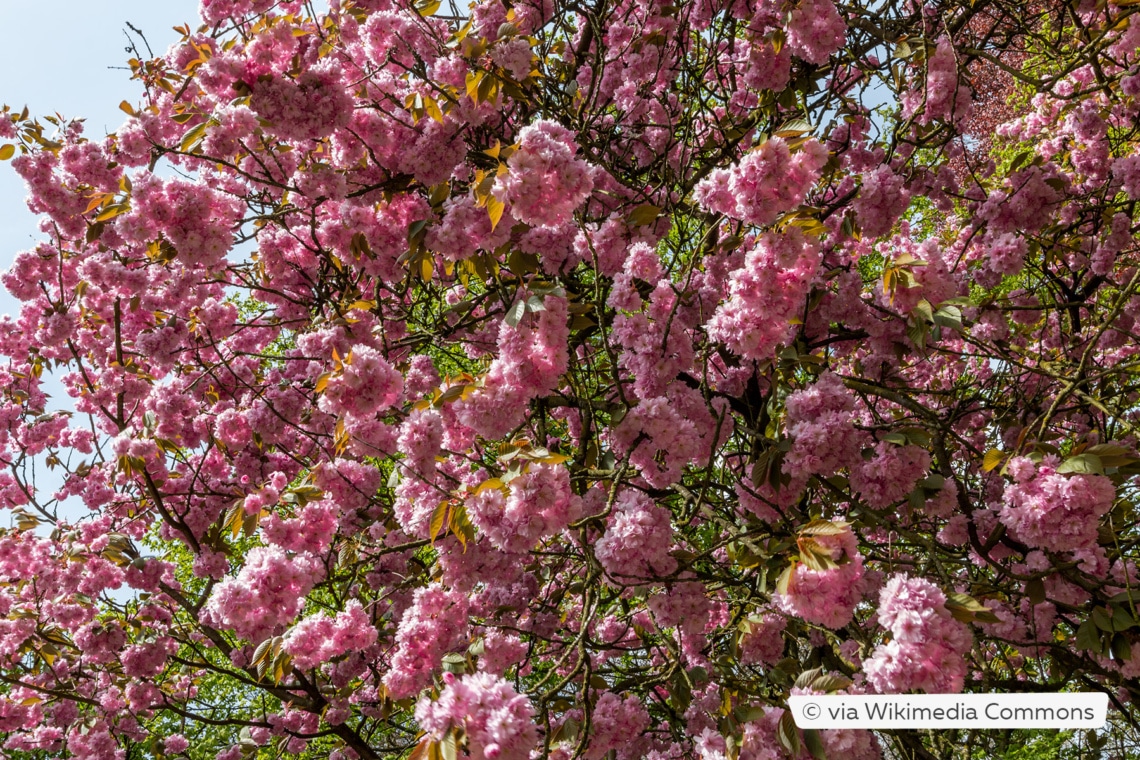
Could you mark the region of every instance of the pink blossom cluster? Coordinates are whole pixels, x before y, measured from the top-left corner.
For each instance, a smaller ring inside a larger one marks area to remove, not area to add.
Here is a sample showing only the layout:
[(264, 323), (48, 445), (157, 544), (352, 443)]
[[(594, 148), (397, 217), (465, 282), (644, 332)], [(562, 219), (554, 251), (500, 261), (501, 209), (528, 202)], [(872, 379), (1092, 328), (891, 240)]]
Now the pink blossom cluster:
[(890, 232), (895, 223), (908, 207), (910, 202), (910, 194), (905, 187), (905, 179), (892, 171), (890, 167), (884, 165), (863, 174), (861, 187), (853, 206), (861, 232), (865, 237), (876, 238)]
[(551, 294), (541, 299), (541, 311), (530, 313), (515, 326), (505, 321), (499, 326), (497, 344), (498, 353), (483, 380), (483, 385), (458, 404), (457, 415), (461, 422), (486, 438), (502, 437), (519, 424), (529, 400), (554, 389), (568, 365), (569, 312), (566, 298)]
[(954, 618), (946, 607), (946, 595), (926, 579), (896, 573), (889, 578), (880, 593), (878, 622), (892, 633), (891, 641), (878, 646), (863, 665), (867, 681), (881, 693), (900, 693), (917, 689), (933, 694), (961, 692), (967, 667), (964, 657), (974, 643), (969, 627)]
[(885, 441), (881, 441), (875, 447), (871, 459), (861, 460), (851, 468), (849, 478), (852, 487), (870, 506), (881, 509), (888, 507), (906, 498), (919, 480), (927, 475), (932, 460), (926, 450), (910, 444), (901, 446)]
[(497, 675), (503, 675), (509, 668), (522, 662), (527, 655), (529, 647), (519, 636), (497, 630), (490, 630), (483, 636), (483, 653), (479, 659), (478, 666), (480, 670)]
[[(167, 53), (132, 65), (145, 94), (114, 135), (88, 137), (80, 120), (38, 119), (0, 105), (0, 155), (25, 183), (40, 233), (1, 278), (21, 307), (0, 329), (0, 755), (118, 759), (135, 746), (172, 757), (221, 742), (218, 760), (264, 752), (351, 760), (393, 752), (381, 723), (424, 730), (417, 754), (456, 754), (478, 760), (776, 760), (790, 737), (772, 700), (784, 669), (811, 651), (855, 677), (846, 691), (943, 690), (1063, 678), (1111, 690), (1140, 675), (1130, 629), (1060, 648), (1054, 635), (1103, 628), (1137, 578), (1136, 527), (1109, 516), (1131, 488), (1137, 322), (1140, 30), (1121, 1), (1057, 7), (1056, 48), (1017, 31), (1021, 17), (966, 3), (839, 3), (834, 0), (609, 0), (578, 14), (552, 0), (476, 0), (465, 18), (394, 0), (200, 0), (204, 26), (189, 25)], [(834, 757), (878, 760), (883, 752), (869, 732), (801, 734)], [(998, 622), (966, 627), (953, 588), (990, 597)], [(1012, 98), (1019, 67), (1054, 72), (1031, 98)], [(254, 678), (268, 648), (291, 658), (284, 678)], [(870, 50), (858, 42), (872, 16), (893, 42)], [(862, 104), (870, 88), (894, 99), (873, 118)], [(203, 679), (192, 661), (230, 665)], [(994, 451), (1027, 453), (994, 466)], [(830, 134), (799, 120), (825, 116)]]
[(1001, 275), (1014, 275), (1021, 271), (1028, 249), (1025, 239), (1014, 233), (1008, 232), (1000, 235), (991, 240), (986, 261), (987, 266), (993, 271)]
[(792, 444), (783, 461), (783, 470), (797, 480), (803, 480), (812, 475), (829, 476), (844, 468), (853, 467), (861, 461), (860, 452), (864, 437), (854, 426), (856, 405), (854, 395), (845, 387), (841, 378), (832, 372), (824, 372), (812, 385), (790, 394), (785, 402), (786, 416), (785, 420), (786, 430)]
[(648, 606), (659, 626), (663, 628), (676, 627), (686, 633), (697, 634), (704, 632), (713, 606), (704, 585), (698, 582), (684, 582), (667, 589), (664, 593), (654, 595), (649, 598)]
[(594, 545), (595, 556), (612, 579), (620, 583), (634, 583), (650, 577), (671, 575), (677, 568), (677, 562), (669, 553), (673, 546), (673, 535), (670, 510), (654, 504), (650, 498), (641, 492), (626, 489), (617, 496), (605, 533)]
[(674, 398), (663, 396), (646, 399), (630, 412), (614, 432), (614, 449), (621, 453), (630, 452), (630, 462), (638, 467), (646, 481), (657, 487), (664, 487), (680, 479), (684, 466), (698, 459), (708, 451), (708, 443), (703, 439), (697, 426), (700, 418), (687, 414), (688, 410)]
[(224, 580), (216, 586), (201, 612), (203, 622), (231, 629), (238, 635), (256, 643), (263, 640), (294, 619), (304, 606), (306, 596), (323, 574), (322, 566), (313, 556), (305, 554), (290, 555), (278, 546), (251, 548), (237, 576)]
[(443, 655), (468, 646), (468, 599), (463, 593), (445, 590), (439, 584), (416, 589), (412, 604), (400, 620), (396, 636), (396, 650), (391, 659), (391, 667), (384, 679), (384, 683), (394, 700), (413, 696), (431, 684), (431, 676), (439, 666)]
[(933, 54), (927, 59), (925, 86), (921, 89), (903, 95), (904, 112), (908, 115), (918, 114), (919, 123), (927, 124), (936, 119), (959, 124), (969, 117), (973, 105), (971, 91), (967, 85), (959, 83), (959, 72), (955, 48), (946, 37), (939, 40)]
[(1020, 540), (1033, 547), (1063, 552), (1092, 548), (1096, 544), (1099, 519), (1111, 510), (1116, 496), (1115, 487), (1109, 478), (1096, 474), (1061, 474), (1056, 471), (1056, 463), (1047, 459), (1039, 465), (1025, 457), (1016, 457), (1008, 463), (1007, 468), (1014, 481), (1005, 485), (999, 519)]
[(773, 595), (773, 603), (783, 612), (832, 629), (839, 629), (851, 622), (857, 604), (862, 600), (865, 590), (863, 558), (859, 552), (854, 532), (848, 527), (842, 531), (831, 535), (811, 536), (815, 552), (826, 555), (839, 565), (828, 569), (816, 570), (799, 561), (793, 568), (786, 592)]
[(1121, 185), (1123, 190), (1131, 199), (1136, 200), (1140, 199), (1140, 154), (1134, 154), (1116, 159), (1112, 166), (1112, 175)]
[(121, 234), (127, 239), (145, 246), (165, 238), (173, 247), (179, 260), (192, 267), (216, 268), (233, 245), (233, 237), (241, 209), (234, 199), (204, 184), (175, 179), (165, 181), (155, 177), (146, 177), (134, 185), (132, 193), (132, 211), (120, 223)]
[(782, 233), (764, 233), (746, 256), (742, 267), (733, 272), (730, 278), (725, 300), (716, 310), (706, 327), (709, 337), (722, 342), (741, 357), (756, 360), (770, 358), (778, 347), (789, 339), (795, 329), (792, 320), (798, 317), (820, 263), (820, 251), (817, 245), (803, 236), (796, 227)]
[(466, 195), (458, 198), (449, 198), (444, 204), (442, 217), (439, 223), (429, 227), (425, 237), (425, 244), (432, 250), (439, 253), (447, 260), (456, 261), (468, 258), (481, 249), (492, 251), (509, 240), (511, 226), (509, 217), (505, 217), (493, 229), (487, 209), (479, 207), (471, 196)]
[(326, 60), (309, 67), (295, 79), (285, 76), (267, 75), (253, 83), (250, 106), (257, 115), (269, 123), (268, 129), (286, 139), (297, 140), (319, 139), (328, 135), (334, 130), (347, 125), (352, 113), (353, 101), (341, 84), (341, 71), (335, 63)]
[(481, 672), (456, 678), (452, 673), (444, 673), (444, 686), (437, 700), (433, 701), (425, 696), (416, 705), (415, 716), (422, 729), (441, 740), (449, 729), (461, 729), (467, 740), (467, 751), (474, 760), (527, 760), (538, 742), (538, 730), (534, 723), (534, 708), (526, 697), (518, 694), (508, 682), (496, 675)]
[(760, 616), (750, 616), (742, 626), (742, 633), (739, 642), (740, 661), (745, 664), (754, 664), (773, 665), (783, 658), (785, 643), (783, 634), (787, 624), (787, 618), (774, 613), (768, 613)]
[(768, 225), (775, 221), (780, 214), (793, 209), (801, 203), (817, 180), (821, 170), (828, 159), (828, 151), (820, 142), (811, 139), (793, 154), (787, 142), (777, 136), (746, 155), (738, 164), (728, 169), (715, 169), (694, 188), (695, 197), (704, 208), (756, 225)]
[(367, 345), (361, 344), (353, 347), (343, 361), (340, 371), (329, 378), (319, 403), (321, 409), (333, 414), (347, 414), (366, 416), (388, 409), (398, 402), (402, 394), (403, 375), (390, 365), (381, 352)]
[(589, 196), (594, 184), (590, 169), (584, 161), (575, 157), (576, 146), (573, 133), (555, 122), (542, 120), (523, 128), (518, 135), (518, 149), (509, 160), (510, 171), (497, 179), (494, 193), (504, 202), (509, 204), (511, 212), (518, 220), (539, 227), (557, 227), (567, 222), (575, 210)]
[(844, 45), (846, 37), (847, 25), (831, 0), (802, 0), (790, 14), (786, 28), (787, 36), (787, 43), (797, 56), (811, 63), (823, 64)]
[(507, 496), (498, 488), (487, 489), (468, 498), (468, 514), (477, 528), (497, 548), (510, 552), (523, 552), (532, 549), (541, 538), (559, 533), (579, 516), (581, 500), (571, 492), (568, 470), (564, 467), (540, 463), (531, 463), (525, 472), (510, 481)]
[(351, 600), (334, 617), (316, 616), (306, 618), (295, 625), (284, 638), (281, 648), (292, 657), (294, 665), (303, 670), (309, 670), (344, 654), (362, 651), (376, 643), (379, 634), (358, 600)]
[(637, 752), (642, 734), (651, 724), (650, 717), (643, 703), (634, 695), (628, 695), (623, 699), (612, 691), (607, 691), (598, 696), (592, 712), (592, 728), (593, 738), (587, 751), (583, 756), (588, 760), (601, 760), (611, 753), (622, 760), (635, 760), (638, 756)]

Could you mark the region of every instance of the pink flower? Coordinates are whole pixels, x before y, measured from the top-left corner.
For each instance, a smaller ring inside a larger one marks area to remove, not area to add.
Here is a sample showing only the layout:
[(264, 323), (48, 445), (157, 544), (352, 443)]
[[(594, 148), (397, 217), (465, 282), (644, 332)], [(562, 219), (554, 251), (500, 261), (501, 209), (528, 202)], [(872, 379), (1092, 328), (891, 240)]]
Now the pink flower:
[(518, 694), (508, 682), (493, 674), (482, 672), (456, 678), (450, 673), (444, 673), (445, 685), (437, 701), (431, 701), (426, 695), (416, 704), (415, 718), (425, 731), (440, 740), (449, 729), (459, 729), (466, 735), (468, 752), (474, 760), (527, 760), (538, 742), (538, 732), (533, 720), (534, 709), (527, 698)]
[(855, 397), (844, 385), (840, 377), (831, 372), (825, 372), (809, 387), (793, 392), (785, 401), (787, 433), (793, 444), (783, 460), (783, 471), (796, 479), (805, 479), (811, 475), (830, 476), (842, 468), (852, 467), (861, 461), (860, 452), (864, 436), (855, 429)]
[(757, 149), (750, 152), (733, 168), (714, 170), (694, 188), (694, 196), (704, 208), (733, 217), (754, 225), (767, 225), (775, 221), (779, 215), (796, 207), (802, 202), (818, 178), (822, 168), (828, 159), (828, 150), (820, 143), (812, 138), (793, 154), (784, 140), (777, 137), (768, 140)]
[(589, 195), (593, 187), (593, 179), (587, 164), (574, 156), (576, 146), (573, 133), (555, 122), (542, 120), (522, 129), (519, 135), (519, 148), (509, 159), (510, 172), (498, 178), (494, 191), (497, 197), (509, 204), (511, 212), (518, 220), (534, 226), (554, 228), (568, 221), (573, 212)]
[(389, 409), (398, 402), (402, 394), (403, 378), (400, 372), (391, 366), (380, 351), (367, 345), (355, 345), (343, 361), (341, 371), (329, 379), (320, 401), (321, 409), (335, 414), (342, 413), (364, 416)]
[(1140, 154), (1135, 154), (1115, 159), (1112, 168), (1112, 175), (1122, 186), (1123, 191), (1133, 200), (1140, 200)]
[(747, 359), (762, 360), (771, 357), (779, 346), (787, 342), (794, 332), (793, 318), (798, 317), (820, 262), (820, 249), (793, 227), (782, 233), (765, 233), (746, 257), (743, 266), (731, 275), (727, 297), (710, 319), (706, 328), (710, 338), (721, 341), (732, 351)]
[(905, 179), (897, 175), (887, 166), (880, 166), (874, 170), (864, 174), (859, 194), (853, 204), (862, 235), (868, 238), (875, 238), (890, 232), (896, 221), (906, 210), (910, 201), (910, 194), (905, 188)]
[(282, 649), (291, 655), (295, 666), (303, 670), (308, 670), (348, 652), (357, 652), (368, 648), (377, 641), (378, 633), (358, 600), (350, 600), (342, 611), (332, 618), (320, 616), (306, 618), (295, 625), (285, 637), (282, 643)]
[(894, 574), (881, 590), (878, 617), (879, 623), (892, 632), (892, 641), (878, 646), (864, 665), (868, 682), (882, 693), (906, 692), (917, 689), (932, 693), (961, 692), (967, 665), (963, 657), (973, 644), (973, 637), (968, 627), (954, 618), (945, 606), (946, 598), (942, 591), (925, 579), (909, 577), (905, 574)]
[(384, 678), (384, 683), (393, 699), (401, 699), (412, 696), (430, 685), (432, 673), (439, 667), (442, 655), (467, 646), (468, 616), (468, 601), (466, 596), (458, 592), (445, 590), (437, 584), (416, 590), (412, 607), (404, 614), (397, 629), (395, 653), (392, 658), (391, 668)]
[(769, 613), (762, 616), (750, 616), (742, 625), (742, 633), (739, 641), (740, 661), (745, 664), (754, 664), (775, 665), (783, 656), (785, 647), (784, 632), (787, 622), (785, 618), (776, 614)]
[(201, 613), (202, 622), (229, 628), (243, 638), (258, 642), (273, 634), (275, 630), (293, 620), (303, 607), (305, 597), (323, 573), (320, 563), (310, 555), (300, 554), (291, 557), (279, 547), (253, 547), (246, 556), (245, 563), (236, 577), (226, 579), (216, 586)]
[(927, 61), (925, 87), (903, 96), (904, 114), (908, 116), (923, 110), (918, 119), (920, 124), (927, 124), (936, 119), (960, 124), (972, 111), (972, 96), (968, 86), (959, 84), (958, 69), (955, 50), (948, 38), (944, 37), (939, 40), (935, 51)]
[(595, 544), (595, 555), (607, 573), (618, 583), (634, 583), (639, 579), (670, 575), (676, 570), (677, 562), (669, 554), (673, 541), (669, 510), (655, 505), (647, 496), (637, 491), (627, 490), (618, 495), (605, 533)]
[(910, 445), (901, 446), (881, 440), (876, 446), (871, 459), (858, 461), (851, 469), (849, 478), (852, 488), (872, 507), (882, 509), (901, 501), (915, 488), (916, 483), (928, 473), (931, 461), (928, 452), (916, 446)]
[(476, 527), (498, 548), (510, 552), (530, 551), (540, 539), (559, 533), (579, 516), (581, 500), (571, 492), (568, 470), (562, 466), (532, 463), (524, 473), (509, 482), (507, 497), (498, 489), (488, 489), (468, 499), (468, 513)]
[(999, 518), (1020, 540), (1031, 546), (1061, 552), (1093, 548), (1096, 544), (1099, 519), (1112, 509), (1116, 493), (1112, 481), (1105, 476), (1093, 474), (1058, 475), (1053, 465), (1043, 463), (1035, 467), (1031, 460), (1020, 456), (1010, 461), (1009, 470), (1016, 481), (1005, 486)]
[(848, 527), (842, 533), (810, 537), (819, 551), (828, 554), (832, 560), (842, 563), (836, 567), (822, 570), (813, 570), (801, 562), (796, 564), (787, 587), (787, 594), (775, 594), (772, 601), (780, 610), (808, 621), (834, 629), (842, 628), (852, 620), (855, 607), (862, 598), (865, 589), (863, 562), (853, 532)]
[(830, 56), (841, 48), (846, 39), (846, 24), (830, 0), (803, 0), (791, 14), (787, 26), (787, 42), (797, 56), (811, 63), (818, 64), (825, 64)]
[(284, 76), (268, 76), (253, 83), (249, 107), (269, 123), (267, 129), (285, 139), (298, 140), (318, 139), (327, 136), (336, 129), (347, 125), (352, 113), (353, 101), (341, 83), (341, 72), (339, 66), (328, 59), (310, 66), (295, 79)]

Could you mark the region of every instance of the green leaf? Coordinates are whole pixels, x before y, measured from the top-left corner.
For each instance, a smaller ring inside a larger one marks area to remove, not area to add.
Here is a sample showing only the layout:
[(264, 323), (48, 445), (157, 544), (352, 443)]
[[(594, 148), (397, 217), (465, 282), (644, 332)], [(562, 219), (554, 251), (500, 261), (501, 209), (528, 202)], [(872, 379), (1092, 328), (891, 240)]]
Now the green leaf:
[(1136, 621), (1127, 609), (1120, 606), (1112, 607), (1112, 622), (1114, 630), (1118, 632), (1123, 632), (1136, 625)]
[(804, 565), (811, 570), (817, 572), (822, 572), (839, 567), (839, 563), (832, 557), (829, 550), (818, 547), (814, 541), (808, 540), (801, 542), (801, 549), (800, 558)]
[(491, 223), (492, 231), (496, 228), (504, 213), (505, 209), (505, 203), (492, 194), (487, 196), (486, 205)]
[(779, 577), (777, 581), (776, 588), (777, 593), (787, 596), (789, 588), (798, 560), (793, 560), (784, 570)]
[(780, 719), (777, 729), (777, 737), (780, 744), (789, 754), (792, 758), (800, 755), (801, 745), (799, 735), (794, 720), (793, 716), (790, 710), (786, 710)]
[(803, 742), (809, 753), (814, 760), (827, 760), (826, 750), (822, 742), (818, 729), (809, 729), (802, 730), (803, 738)]
[(916, 316), (927, 322), (934, 322), (934, 314), (932, 305), (927, 300), (922, 299), (914, 307), (913, 312)]
[(526, 302), (520, 299), (508, 309), (504, 318), (504, 322), (511, 327), (515, 327), (519, 324), (526, 312)]
[(852, 685), (852, 681), (844, 676), (836, 674), (824, 674), (815, 679), (810, 685), (813, 690), (827, 692), (829, 693), (846, 689)]
[(1011, 163), (1008, 171), (1013, 172), (1017, 171), (1022, 166), (1033, 156), (1033, 152), (1029, 150), (1025, 150), (1017, 154)]
[(1110, 633), (1114, 632), (1114, 628), (1112, 622), (1112, 618), (1106, 609), (1101, 607), (1095, 607), (1092, 612), (1091, 619), (1094, 625), (1099, 629), (1105, 632)]
[(5, 144), (0, 147), (0, 160), (6, 161), (12, 158), (15, 152), (15, 145), (11, 144)]
[(1111, 457), (1127, 455), (1131, 452), (1128, 447), (1115, 443), (1104, 443), (1091, 446), (1086, 449), (1084, 453), (1090, 453), (1102, 457)]
[(812, 132), (812, 127), (805, 119), (793, 119), (786, 122), (774, 132), (774, 136), (783, 138), (800, 136)]
[(1100, 637), (1097, 627), (1091, 620), (1085, 620), (1077, 630), (1075, 641), (1075, 647), (1079, 650), (1089, 650), (1100, 652), (1102, 648)]
[(450, 529), (462, 546), (465, 553), (468, 542), (473, 540), (475, 536), (475, 529), (467, 514), (466, 506), (463, 504), (458, 504), (451, 511), (449, 522)]
[(1131, 642), (1127, 637), (1117, 633), (1113, 638), (1110, 647), (1114, 659), (1121, 661), (1126, 661), (1130, 660), (1132, 655), (1131, 646)]
[(946, 593), (947, 599), (945, 605), (955, 619), (967, 623), (975, 621), (989, 623), (996, 623), (1001, 621), (986, 607), (969, 595), (956, 592)]
[(478, 93), (479, 85), (484, 75), (483, 71), (477, 71), (473, 72), (468, 72), (465, 79), (465, 85), (466, 93), (476, 105), (478, 102)]
[(206, 130), (210, 123), (209, 121), (204, 121), (191, 129), (185, 133), (180, 142), (180, 151), (185, 152), (190, 152), (205, 135)]
[(498, 478), (490, 478), (480, 483), (476, 488), (473, 493), (478, 494), (486, 490), (493, 488), (502, 488), (504, 485), (502, 481)]
[(1042, 603), (1046, 600), (1046, 591), (1044, 583), (1041, 578), (1035, 578), (1027, 582), (1026, 587), (1026, 592), (1032, 605), (1036, 606)]
[(1095, 454), (1087, 452), (1067, 458), (1057, 469), (1057, 473), (1092, 474), (1104, 475), (1104, 469), (1102, 460)]
[(941, 308), (933, 314), (932, 320), (936, 325), (957, 331), (961, 331), (963, 327), (961, 310), (955, 306), (949, 305)]
[(123, 203), (110, 205), (101, 213), (95, 218), (94, 222), (104, 222), (130, 210), (129, 203)]
[(802, 672), (797, 678), (794, 684), (795, 688), (807, 688), (813, 684), (816, 679), (820, 677), (823, 671), (822, 667), (817, 667)]
[(458, 750), (458, 739), (454, 731), (449, 730), (440, 744), (440, 754), (443, 760), (458, 760), (459, 755)]
[(813, 520), (799, 530), (800, 535), (809, 536), (829, 536), (840, 535), (848, 530), (848, 523), (841, 521), (831, 521), (819, 519), (821, 520)]

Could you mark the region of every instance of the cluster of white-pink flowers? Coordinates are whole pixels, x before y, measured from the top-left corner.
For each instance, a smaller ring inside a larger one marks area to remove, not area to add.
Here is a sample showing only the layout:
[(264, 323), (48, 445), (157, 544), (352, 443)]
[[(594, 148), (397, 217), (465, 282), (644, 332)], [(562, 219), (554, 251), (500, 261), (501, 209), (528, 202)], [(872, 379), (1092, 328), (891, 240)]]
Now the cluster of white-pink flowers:
[(811, 541), (812, 552), (830, 559), (832, 566), (817, 570), (804, 562), (797, 563), (792, 571), (785, 593), (777, 593), (773, 598), (774, 604), (784, 612), (832, 629), (839, 629), (851, 622), (856, 607), (865, 593), (863, 558), (858, 549), (856, 537), (849, 526), (841, 531), (825, 535), (817, 535), (800, 541)]
[(293, 627), (282, 642), (282, 649), (291, 656), (296, 667), (307, 670), (347, 653), (365, 650), (377, 641), (378, 632), (359, 602), (351, 599), (342, 611), (337, 613), (334, 617), (316, 616), (306, 618)]
[(291, 622), (303, 608), (306, 596), (323, 574), (323, 568), (315, 558), (307, 554), (290, 555), (278, 546), (252, 548), (245, 558), (245, 562), (238, 574), (219, 583), (214, 589), (201, 613), (203, 620), (222, 627), (231, 629), (241, 637), (258, 642), (273, 634), (279, 628)]
[(1033, 547), (1062, 552), (1090, 548), (1096, 544), (1099, 519), (1112, 509), (1115, 498), (1115, 488), (1110, 478), (1095, 474), (1061, 474), (1056, 471), (1056, 462), (1047, 460), (1038, 465), (1027, 457), (1016, 457), (1006, 466), (1014, 481), (1006, 485), (998, 517), (1018, 539)]
[(423, 697), (416, 706), (415, 717), (422, 729), (440, 740), (450, 730), (461, 730), (466, 737), (468, 754), (475, 760), (526, 760), (538, 742), (538, 732), (533, 720), (534, 708), (526, 697), (518, 694), (508, 682), (496, 675), (482, 672), (456, 678), (451, 672), (443, 674), (444, 686), (437, 701)]
[(383, 681), (393, 699), (401, 699), (415, 695), (431, 684), (432, 675), (438, 668), (443, 655), (466, 647), (468, 643), (468, 596), (433, 585), (416, 590), (412, 606), (404, 614), (397, 629), (395, 653), (392, 657), (390, 669)]
[(829, 155), (826, 147), (816, 140), (810, 140), (793, 153), (787, 142), (775, 136), (747, 155), (738, 164), (727, 169), (715, 169), (695, 187), (694, 194), (699, 203), (707, 209), (756, 225), (767, 225), (775, 221), (779, 215), (798, 206), (815, 183)]
[(717, 309), (706, 328), (710, 338), (723, 342), (734, 352), (747, 359), (762, 360), (771, 357), (779, 346), (787, 342), (795, 328), (794, 322), (820, 264), (820, 251), (818, 245), (794, 228), (781, 233), (764, 233), (746, 256), (742, 267), (731, 275), (725, 300)]
[(515, 219), (539, 227), (557, 227), (568, 221), (576, 208), (586, 199), (593, 187), (593, 178), (588, 164), (575, 156), (576, 146), (573, 133), (555, 122), (542, 120), (525, 127), (519, 132), (518, 149), (509, 160), (510, 171), (497, 179), (495, 194), (508, 205)]
[(878, 622), (891, 632), (892, 640), (878, 646), (863, 665), (867, 680), (877, 690), (884, 693), (899, 693), (916, 690), (932, 693), (949, 693), (962, 691), (967, 665), (964, 657), (973, 644), (973, 637), (967, 625), (955, 619), (946, 606), (946, 596), (940, 589), (925, 579), (897, 574), (890, 577), (880, 593)]

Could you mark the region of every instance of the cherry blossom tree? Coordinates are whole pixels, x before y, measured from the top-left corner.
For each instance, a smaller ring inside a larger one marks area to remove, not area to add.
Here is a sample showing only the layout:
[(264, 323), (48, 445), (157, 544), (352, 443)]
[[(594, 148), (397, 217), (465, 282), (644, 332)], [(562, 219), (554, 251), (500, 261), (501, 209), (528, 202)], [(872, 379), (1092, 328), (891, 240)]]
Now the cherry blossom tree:
[[(0, 534), (0, 738), (10, 758), (385, 758), (741, 760), (987, 757), (1038, 741), (1026, 733), (798, 730), (786, 709), (789, 694), (1097, 690), (1111, 697), (1111, 729), (1049, 743), (1050, 757), (1114, 747), (1122, 757), (1140, 731), (1139, 531), (1135, 479), (1140, 473), (1140, 248), (1140, 5), (1136, 1), (482, 0), (465, 9), (431, 0), (201, 0), (201, 27), (185, 27), (164, 56), (129, 61), (143, 93), (111, 136), (6, 107), (0, 115), (0, 155), (24, 179), (43, 237), (2, 278), (23, 308), (0, 322), (0, 507), (12, 521)], [(70, 398), (48, 397), (52, 377)]]

